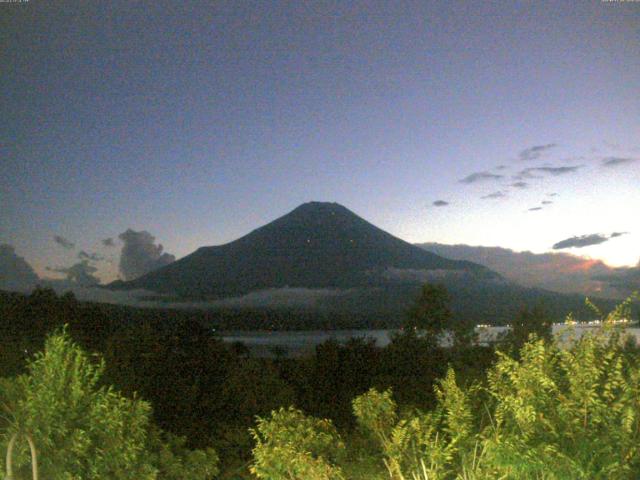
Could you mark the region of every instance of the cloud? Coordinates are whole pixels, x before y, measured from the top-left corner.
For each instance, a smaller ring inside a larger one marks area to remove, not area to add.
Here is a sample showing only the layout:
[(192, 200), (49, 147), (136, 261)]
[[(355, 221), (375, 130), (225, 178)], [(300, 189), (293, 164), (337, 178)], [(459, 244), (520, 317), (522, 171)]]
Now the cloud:
[(438, 207), (448, 206), (449, 204), (449, 202), (442, 200), (435, 200), (432, 205)]
[(84, 260), (96, 262), (105, 260), (103, 259), (105, 258), (96, 253), (87, 253), (87, 252), (83, 250), (79, 252), (78, 257), (80, 260)]
[(73, 249), (76, 245), (64, 237), (57, 235), (56, 234), (53, 238), (55, 242), (56, 243), (66, 249)]
[(478, 172), (471, 174), (464, 178), (458, 181), (461, 183), (470, 184), (483, 181), (492, 180), (496, 180), (500, 179), (504, 177), (503, 175), (495, 174), (488, 172), (484, 171), (482, 172)]
[(584, 166), (582, 165), (577, 165), (573, 166), (549, 167), (541, 167), (527, 168), (518, 173), (524, 178), (531, 178), (532, 174), (534, 178), (533, 172), (537, 172), (549, 174), (553, 176), (557, 176), (575, 172)]
[(547, 196), (550, 197), (554, 197), (559, 196), (559, 194), (555, 192), (551, 193), (548, 193)]
[(504, 192), (500, 191), (497, 191), (481, 197), (481, 199), (493, 199), (502, 198), (506, 197), (506, 194)]
[(124, 242), (121, 252), (119, 268), (121, 276), (125, 280), (132, 280), (175, 261), (175, 256), (167, 253), (163, 253), (163, 246), (154, 244), (156, 238), (146, 231), (136, 231), (129, 229), (119, 235), (119, 239)]
[(424, 269), (399, 268), (393, 267), (388, 267), (380, 271), (370, 271), (369, 274), (374, 275), (378, 275), (386, 281), (406, 283), (417, 283), (419, 284), (431, 281), (441, 281), (450, 278), (459, 278), (468, 275), (468, 273), (460, 270)]
[(107, 238), (101, 241), (102, 245), (106, 247), (115, 247), (115, 243), (113, 239), (114, 238)]
[(316, 306), (325, 299), (332, 297), (342, 296), (352, 292), (352, 289), (339, 289), (317, 288), (319, 289), (283, 287), (285, 288), (273, 288), (255, 291), (239, 297), (231, 297), (211, 302), (194, 302), (169, 304), (166, 306), (170, 308), (181, 307), (231, 307), (235, 308), (260, 307), (269, 307), (273, 308), (280, 307), (311, 307)]
[(97, 285), (100, 283), (100, 279), (93, 275), (97, 270), (97, 268), (92, 266), (85, 260), (79, 262), (68, 268), (60, 267), (53, 268), (48, 266), (45, 270), (57, 273), (62, 273), (66, 275), (67, 279), (71, 284), (84, 287), (89, 287)]
[(530, 185), (526, 182), (522, 181), (517, 181), (519, 182), (515, 182), (510, 185), (511, 186), (515, 188), (523, 189), (528, 187)]
[[(537, 287), (565, 293), (579, 293), (583, 295), (595, 295), (622, 298), (629, 294), (599, 277), (616, 274), (616, 269), (608, 266), (601, 261), (564, 252), (536, 254), (529, 252), (518, 252), (507, 248), (463, 245), (450, 245), (429, 243), (418, 245), (426, 250), (450, 259), (471, 261), (482, 265), (500, 274), (505, 278), (527, 287)], [(616, 281), (622, 280), (616, 277)]]
[(540, 203), (543, 205), (549, 205), (555, 203), (552, 201), (548, 200), (544, 200)]
[(527, 179), (532, 179), (543, 178), (539, 175), (535, 175), (530, 171), (533, 169), (524, 169), (511, 177), (512, 179), (520, 181)]
[(518, 156), (519, 160), (524, 161), (528, 161), (535, 160), (539, 158), (544, 154), (558, 145), (554, 143), (543, 145), (537, 145), (526, 149), (521, 151)]
[(499, 165), (495, 167), (494, 170), (496, 170), (500, 171), (504, 170), (508, 168), (508, 166), (504, 165)]
[(533, 208), (529, 208), (528, 211), (539, 211), (543, 209), (542, 207), (531, 207)]
[(555, 250), (569, 248), (580, 248), (603, 243), (612, 238), (616, 238), (625, 234), (628, 232), (614, 232), (609, 236), (602, 234), (592, 234), (572, 237), (558, 242), (551, 247)]
[(24, 258), (17, 255), (13, 246), (6, 244), (0, 244), (0, 289), (25, 292), (29, 291), (37, 285), (40, 279), (33, 269)]
[(615, 167), (631, 163), (637, 162), (638, 160), (637, 158), (627, 157), (607, 157), (602, 159), (602, 165), (605, 167)]

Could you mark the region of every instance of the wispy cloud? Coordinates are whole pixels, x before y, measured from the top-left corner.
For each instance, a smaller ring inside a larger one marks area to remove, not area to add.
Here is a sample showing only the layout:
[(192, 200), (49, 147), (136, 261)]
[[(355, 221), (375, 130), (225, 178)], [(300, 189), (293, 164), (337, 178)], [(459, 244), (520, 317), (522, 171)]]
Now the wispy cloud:
[(504, 192), (500, 191), (497, 191), (481, 197), (481, 199), (493, 199), (502, 198), (506, 197), (506, 194)]
[(555, 250), (570, 248), (581, 248), (589, 246), (601, 244), (609, 240), (626, 234), (628, 232), (615, 232), (609, 235), (603, 234), (591, 234), (571, 237), (558, 242), (551, 247)]
[(449, 204), (449, 202), (442, 200), (437, 200), (432, 203), (433, 206), (440, 207), (448, 206)]
[(67, 239), (59, 235), (55, 235), (53, 238), (55, 243), (56, 243), (66, 249), (73, 249), (75, 246), (75, 244)]
[(478, 172), (471, 174), (464, 178), (458, 181), (461, 183), (470, 184), (485, 181), (497, 180), (503, 178), (503, 175), (496, 174), (485, 171), (481, 172)]
[(526, 182), (522, 181), (518, 181), (511, 184), (509, 185), (515, 188), (523, 189), (528, 187), (530, 185)]
[(80, 260), (84, 260), (96, 262), (104, 260), (104, 257), (103, 257), (98, 254), (94, 252), (89, 253), (83, 250), (79, 252), (78, 257)]
[(542, 178), (542, 176), (540, 175), (536, 175), (532, 173), (532, 169), (525, 169), (523, 170), (522, 170), (516, 174), (512, 175), (512, 179), (519, 181), (526, 180)]
[(551, 193), (548, 193), (547, 196), (550, 197), (555, 197), (559, 196), (559, 194), (555, 192)]
[(77, 263), (70, 267), (47, 267), (46, 270), (51, 272), (62, 273), (66, 275), (69, 282), (79, 286), (92, 286), (100, 284), (100, 279), (93, 275), (97, 271), (96, 267), (89, 265), (87, 261), (84, 260)]
[(552, 201), (548, 200), (544, 200), (540, 203), (542, 203), (542, 205), (549, 205), (555, 203)]
[(602, 166), (610, 168), (637, 162), (638, 160), (637, 158), (629, 157), (607, 157), (602, 159)]
[(531, 207), (533, 208), (529, 208), (528, 211), (539, 211), (543, 209), (542, 207)]
[(557, 176), (575, 172), (584, 166), (582, 165), (575, 165), (573, 166), (547, 167), (539, 167), (529, 168), (522, 170), (519, 174), (527, 178), (527, 175), (536, 172), (548, 174), (553, 176)]
[(536, 145), (521, 151), (518, 156), (519, 160), (524, 161), (530, 161), (538, 159), (547, 152), (558, 145), (554, 143), (543, 145)]

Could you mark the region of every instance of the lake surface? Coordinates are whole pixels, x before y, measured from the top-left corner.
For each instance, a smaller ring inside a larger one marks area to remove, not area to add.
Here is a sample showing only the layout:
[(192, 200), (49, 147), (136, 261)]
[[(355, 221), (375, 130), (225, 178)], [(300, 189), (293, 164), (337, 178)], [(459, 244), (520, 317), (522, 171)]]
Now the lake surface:
[[(224, 342), (242, 342), (249, 350), (252, 356), (263, 357), (273, 357), (276, 350), (282, 350), (289, 357), (309, 355), (314, 352), (316, 346), (329, 340), (333, 339), (340, 343), (345, 343), (352, 338), (363, 338), (374, 339), (377, 346), (384, 347), (389, 344), (393, 335), (398, 330), (392, 329), (375, 330), (295, 331), (247, 331), (225, 332), (220, 335)], [(477, 329), (479, 343), (484, 344), (491, 343), (501, 333), (506, 331), (508, 327), (484, 327)], [(580, 336), (586, 332), (591, 331), (600, 327), (588, 327), (574, 326), (575, 336)], [(635, 336), (638, 342), (640, 339), (640, 328), (626, 328), (627, 332)], [(553, 330), (554, 334), (567, 331), (567, 325), (554, 325)]]

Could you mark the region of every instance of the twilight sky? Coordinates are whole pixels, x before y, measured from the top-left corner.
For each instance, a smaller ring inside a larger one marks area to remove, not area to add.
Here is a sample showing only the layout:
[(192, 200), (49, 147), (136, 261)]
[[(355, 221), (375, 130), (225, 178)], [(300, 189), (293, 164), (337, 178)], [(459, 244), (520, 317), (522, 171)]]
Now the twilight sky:
[(226, 243), (310, 200), (339, 202), (388, 232), (412, 242), (465, 243), (539, 252), (564, 251), (590, 256), (617, 266), (638, 264), (640, 250), (640, 3), (587, 1), (555, 2), (257, 2), (235, 1), (71, 2), (30, 0), (22, 3), (0, 3), (0, 243), (9, 243), (43, 276), (82, 260), (93, 261), (102, 280), (114, 280), (125, 230), (149, 231), (168, 253), (180, 258), (200, 246)]

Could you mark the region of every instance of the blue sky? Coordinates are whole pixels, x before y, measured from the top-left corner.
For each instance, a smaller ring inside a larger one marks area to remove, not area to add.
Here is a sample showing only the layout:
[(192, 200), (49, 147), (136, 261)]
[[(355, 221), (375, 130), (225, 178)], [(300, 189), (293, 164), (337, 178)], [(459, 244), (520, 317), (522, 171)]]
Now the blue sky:
[[(226, 243), (310, 200), (337, 201), (382, 228), (408, 241), (497, 245), (517, 250), (548, 251), (561, 240), (599, 233), (609, 239), (599, 244), (567, 251), (591, 256), (616, 265), (635, 265), (640, 258), (640, 2), (366, 2), (44, 2), (0, 3), (0, 85), (2, 92), (0, 134), (0, 243), (9, 243), (43, 275), (47, 266), (71, 266), (81, 249), (113, 259), (97, 265), (103, 281), (116, 277), (119, 248), (102, 247), (101, 240), (131, 229), (150, 231), (169, 253), (182, 257), (200, 246)], [(58, 234), (76, 246), (66, 250), (52, 239)], [(449, 205), (433, 206), (440, 199)]]

